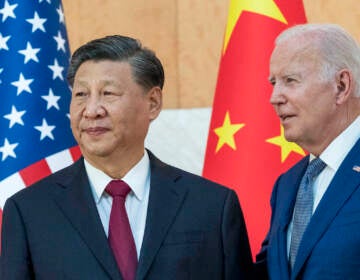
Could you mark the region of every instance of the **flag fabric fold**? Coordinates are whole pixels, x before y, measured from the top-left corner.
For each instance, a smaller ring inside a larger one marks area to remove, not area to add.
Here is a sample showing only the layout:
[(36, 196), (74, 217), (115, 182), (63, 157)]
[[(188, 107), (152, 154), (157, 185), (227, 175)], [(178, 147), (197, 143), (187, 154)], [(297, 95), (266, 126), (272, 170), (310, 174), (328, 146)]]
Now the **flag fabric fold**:
[(268, 79), (270, 57), (276, 36), (284, 29), (295, 24), (305, 23), (306, 19), (302, 1), (296, 0), (265, 0), (261, 1), (245, 0), (231, 0), (228, 18), (214, 99), (203, 171), (203, 176), (236, 190), (245, 216), (253, 255), (258, 251), (269, 226), (270, 216), (270, 207), (269, 203), (271, 190), (277, 177), (303, 156), (305, 152), (298, 146), (285, 140), (280, 123), (269, 101), (272, 89)]
[[(71, 94), (66, 79), (66, 72), (69, 64), (70, 54), (64, 17), (61, 1), (54, 0), (21, 1), (11, 0), (0, 0), (0, 95), (2, 100), (0, 110), (0, 209), (4, 206), (6, 199), (17, 191), (70, 164), (81, 155), (70, 130), (69, 105)], [(0, 226), (1, 224), (1, 210), (0, 211)]]

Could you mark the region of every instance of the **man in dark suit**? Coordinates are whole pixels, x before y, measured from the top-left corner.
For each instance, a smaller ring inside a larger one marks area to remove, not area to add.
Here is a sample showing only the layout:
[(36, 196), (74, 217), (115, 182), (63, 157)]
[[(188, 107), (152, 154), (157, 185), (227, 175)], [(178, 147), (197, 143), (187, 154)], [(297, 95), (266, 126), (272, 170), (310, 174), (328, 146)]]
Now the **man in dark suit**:
[[(72, 130), (84, 157), (72, 165), (19, 192), (7, 200), (4, 208), (0, 276), (1, 280), (18, 279), (121, 279), (127, 280), (139, 279), (248, 279), (252, 263), (245, 223), (236, 194), (232, 190), (163, 163), (144, 147), (144, 140), (150, 124), (161, 112), (164, 75), (162, 64), (152, 51), (141, 46), (137, 40), (121, 36), (110, 36), (88, 42), (73, 54), (67, 78), (72, 86), (72, 96), (70, 111)], [(109, 187), (115, 184), (125, 185), (129, 192), (124, 206)]]
[[(306, 24), (293, 27), (285, 31), (277, 38), (270, 62), (270, 81), (273, 86), (273, 91), (270, 100), (283, 126), (286, 139), (296, 143), (311, 153), (287, 172), (279, 177), (274, 187), (271, 199), (272, 213), (270, 229), (258, 255), (256, 265), (257, 279), (272, 279), (276, 280), (295, 279), (347, 279), (359, 279), (360, 275), (360, 183), (360, 54), (359, 45), (347, 32), (337, 25), (327, 24)], [(317, 169), (317, 174), (309, 174)]]

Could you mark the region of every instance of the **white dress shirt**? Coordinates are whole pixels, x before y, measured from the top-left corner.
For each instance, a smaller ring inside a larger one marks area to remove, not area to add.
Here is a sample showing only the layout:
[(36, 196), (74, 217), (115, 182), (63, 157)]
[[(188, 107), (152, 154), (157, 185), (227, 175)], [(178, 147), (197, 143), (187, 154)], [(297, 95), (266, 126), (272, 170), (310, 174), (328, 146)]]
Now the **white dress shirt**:
[[(314, 199), (313, 212), (314, 213), (316, 209), (334, 176), (346, 156), (355, 144), (360, 137), (360, 116), (358, 116), (354, 122), (343, 131), (340, 135), (335, 138), (325, 150), (321, 153), (320, 158), (322, 161), (326, 163), (326, 166), (322, 172), (318, 176), (315, 180), (313, 186)], [(289, 225), (287, 233), (287, 252), (289, 257), (290, 249), (291, 237), (293, 226), (293, 218)], [(316, 157), (310, 153), (310, 161)]]
[[(150, 163), (148, 155), (145, 149), (143, 158), (122, 178), (119, 178), (127, 183), (131, 189), (131, 192), (126, 196), (125, 206), (136, 247), (137, 253), (137, 257), (139, 257), (144, 234), (150, 187)], [(112, 197), (105, 192), (105, 189), (108, 183), (113, 179), (103, 172), (91, 165), (88, 161), (84, 160), (86, 170), (89, 180), (92, 192), (100, 218), (106, 234), (108, 236), (109, 223), (112, 201)]]

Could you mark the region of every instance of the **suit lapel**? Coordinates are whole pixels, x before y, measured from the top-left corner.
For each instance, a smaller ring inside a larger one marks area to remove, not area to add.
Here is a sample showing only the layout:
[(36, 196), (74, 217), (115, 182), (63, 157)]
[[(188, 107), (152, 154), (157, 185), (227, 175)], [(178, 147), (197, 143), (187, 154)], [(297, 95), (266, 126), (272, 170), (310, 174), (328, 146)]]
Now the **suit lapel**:
[(281, 216), (280, 220), (280, 224), (281, 230), (286, 230), (292, 218), (294, 206), (295, 204), (297, 192), (303, 175), (307, 167), (309, 160), (309, 155), (300, 161), (295, 167), (290, 170), (282, 180), (285, 183), (279, 183), (285, 185), (281, 187), (282, 192), (280, 197), (277, 199), (282, 206), (279, 210)]
[(56, 198), (56, 202), (61, 210), (69, 221), (77, 231), (89, 248), (97, 260), (112, 279), (121, 279), (115, 260), (113, 256), (105, 234), (103, 228), (91, 191), (84, 165), (83, 160), (79, 160), (73, 167), (73, 174), (65, 178), (65, 182), (60, 183), (64, 188), (63, 192)]
[(360, 173), (353, 169), (355, 165), (360, 166), (360, 161), (358, 156), (360, 151), (360, 142), (359, 140), (349, 153), (339, 168), (318, 206), (303, 237), (304, 242), (301, 242), (293, 271), (293, 279), (295, 279), (315, 245), (329, 226), (346, 201), (359, 186), (360, 182)]
[(181, 177), (173, 173), (168, 167), (168, 166), (158, 160), (148, 151), (151, 162), (151, 175), (150, 190), (148, 210), (144, 235), (140, 256), (136, 280), (137, 279), (144, 279), (162, 243), (183, 201), (187, 192), (187, 188), (175, 188), (176, 181)]
[(275, 246), (278, 251), (273, 254), (278, 257), (278, 262), (280, 265), (280, 269), (279, 273), (281, 274), (281, 279), (289, 279), (290, 272), (289, 269), (287, 249), (287, 236), (288, 226), (292, 218), (294, 206), (299, 185), (302, 177), (305, 171), (309, 161), (309, 157), (307, 156), (298, 163), (296, 167), (295, 167), (282, 178), (280, 180), (279, 185), (283, 184), (285, 186), (279, 186), (282, 191), (277, 200), (280, 206), (280, 202), (282, 207), (279, 207), (278, 213), (280, 214), (280, 220), (276, 238), (277, 246)]
[(287, 237), (286, 230), (283, 230), (279, 231), (276, 237), (276, 241), (277, 243), (276, 250), (278, 250), (274, 252), (274, 256), (279, 259), (275, 262), (279, 264), (279, 268), (277, 272), (276, 272), (278, 279), (285, 280), (289, 279), (289, 275), (290, 275), (288, 262), (287, 255)]

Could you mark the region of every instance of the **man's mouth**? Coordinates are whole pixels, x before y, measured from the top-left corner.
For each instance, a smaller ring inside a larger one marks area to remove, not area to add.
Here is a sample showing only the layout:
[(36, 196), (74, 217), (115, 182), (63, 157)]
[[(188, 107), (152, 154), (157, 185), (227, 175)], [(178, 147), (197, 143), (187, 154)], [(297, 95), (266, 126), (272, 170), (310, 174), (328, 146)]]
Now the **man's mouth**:
[(84, 132), (90, 135), (91, 135), (95, 136), (100, 135), (108, 131), (108, 129), (104, 127), (91, 127), (84, 129)]
[(285, 122), (289, 121), (290, 119), (294, 117), (294, 115), (286, 114), (283, 114), (279, 115), (279, 117), (282, 123)]

